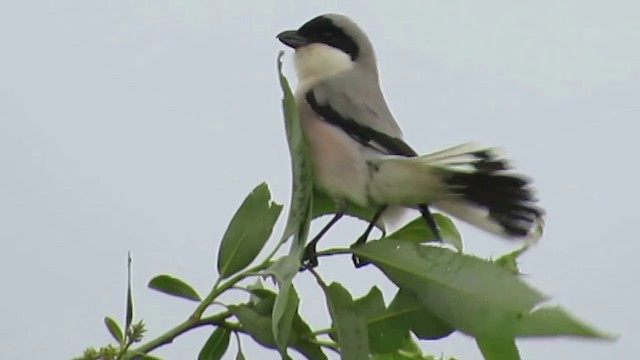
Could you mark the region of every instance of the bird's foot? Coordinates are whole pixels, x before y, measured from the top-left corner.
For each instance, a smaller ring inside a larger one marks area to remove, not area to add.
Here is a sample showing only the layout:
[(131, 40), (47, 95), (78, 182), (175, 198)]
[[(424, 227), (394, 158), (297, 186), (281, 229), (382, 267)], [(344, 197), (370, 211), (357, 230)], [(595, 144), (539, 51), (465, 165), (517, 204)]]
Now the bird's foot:
[(310, 243), (305, 247), (303, 256), (302, 261), (302, 265), (299, 271), (303, 271), (317, 267), (319, 264), (318, 258), (316, 250), (316, 247), (314, 243)]

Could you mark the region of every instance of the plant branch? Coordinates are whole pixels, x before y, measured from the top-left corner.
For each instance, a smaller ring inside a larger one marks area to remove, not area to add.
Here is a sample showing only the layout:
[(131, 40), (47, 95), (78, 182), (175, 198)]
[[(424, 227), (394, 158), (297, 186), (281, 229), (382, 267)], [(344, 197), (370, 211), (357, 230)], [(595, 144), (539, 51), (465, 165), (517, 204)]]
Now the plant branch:
[(348, 248), (331, 248), (326, 250), (317, 252), (317, 254), (316, 254), (318, 257), (327, 256), (337, 255), (352, 254), (352, 251)]
[(329, 328), (324, 328), (326, 329), (321, 329), (313, 332), (313, 335), (317, 336), (318, 335), (322, 335), (327, 334), (333, 329)]
[(236, 286), (236, 284), (247, 277), (259, 275), (259, 271), (263, 270), (268, 266), (269, 262), (266, 259), (264, 262), (254, 267), (240, 273), (232, 277), (226, 282), (217, 281), (215, 285), (205, 299), (203, 299), (190, 317), (191, 321), (196, 321), (201, 318), (204, 312), (215, 300), (218, 296), (227, 290)]
[(311, 342), (318, 345), (329, 349), (334, 351), (339, 354), (340, 354), (340, 349), (337, 343), (331, 341), (314, 339), (310, 339)]
[(237, 333), (246, 333), (239, 324), (224, 321), (233, 314), (227, 311), (208, 317), (202, 317), (203, 313), (210, 305), (214, 304), (217, 297), (228, 289), (235, 288), (238, 283), (248, 277), (257, 275), (271, 265), (271, 261), (284, 242), (280, 242), (267, 257), (266, 259), (259, 264), (240, 273), (223, 282), (223, 279), (219, 278), (215, 283), (210, 292), (200, 303), (189, 318), (185, 321), (156, 338), (137, 348), (126, 353), (121, 359), (132, 359), (140, 354), (145, 354), (164, 345), (171, 343), (174, 339), (184, 333), (199, 327), (207, 325), (221, 326)]
[(238, 324), (230, 323), (224, 321), (232, 315), (229, 311), (224, 311), (224, 312), (194, 321), (190, 319), (180, 324), (154, 339), (142, 345), (137, 348), (126, 353), (122, 359), (126, 360), (135, 358), (141, 354), (146, 354), (162, 346), (173, 342), (174, 339), (184, 333), (197, 328), (208, 325), (219, 326), (227, 328), (230, 330), (244, 332)]
[[(221, 326), (235, 332), (246, 333), (239, 324), (224, 321), (233, 314), (227, 311), (214, 315), (206, 317), (202, 317), (203, 313), (211, 304), (215, 303), (216, 298), (221, 294), (227, 290), (236, 287), (237, 283), (250, 276), (260, 275), (260, 271), (265, 270), (271, 263), (271, 259), (277, 252), (284, 242), (280, 242), (274, 249), (261, 263), (238, 274), (225, 281), (218, 279), (210, 292), (197, 307), (189, 319), (180, 324), (154, 339), (133, 350), (128, 351), (122, 358), (126, 360), (132, 359), (140, 354), (148, 353), (162, 346), (170, 343), (177, 337), (184, 333), (199, 327), (208, 325)], [(341, 254), (349, 254), (352, 252), (347, 248), (334, 248), (319, 252), (317, 256), (327, 256)], [(337, 345), (331, 342), (320, 340), (316, 340), (319, 345), (338, 351)], [(314, 270), (312, 273), (320, 283), (322, 282), (318, 274)], [(318, 333), (328, 332), (328, 330), (323, 330)]]

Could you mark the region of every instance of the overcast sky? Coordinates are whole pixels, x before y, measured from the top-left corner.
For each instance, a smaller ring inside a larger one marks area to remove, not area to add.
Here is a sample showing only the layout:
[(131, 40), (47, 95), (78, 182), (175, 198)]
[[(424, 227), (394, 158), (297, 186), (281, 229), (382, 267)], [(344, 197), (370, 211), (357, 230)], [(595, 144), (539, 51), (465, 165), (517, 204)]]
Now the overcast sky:
[[(586, 321), (622, 336), (616, 344), (561, 339), (518, 342), (524, 359), (635, 359), (640, 352), (639, 267), (637, 159), (640, 110), (640, 5), (633, 1), (410, 1), (306, 1), (215, 1), (211, 0), (67, 1), (0, 1), (0, 271), (3, 280), (0, 304), (0, 359), (67, 359), (89, 346), (111, 341), (101, 321), (106, 313), (123, 319), (126, 251), (133, 251), (136, 316), (147, 321), (150, 337), (162, 333), (189, 315), (194, 304), (148, 290), (145, 283), (157, 273), (175, 273), (205, 294), (215, 279), (216, 248), (229, 220), (250, 189), (267, 180), (277, 201), (288, 204), (290, 178), (275, 68), (276, 53), (284, 47), (274, 39), (278, 31), (297, 27), (315, 15), (334, 11), (352, 16), (369, 34), (377, 51), (383, 91), (411, 146), (424, 153), (471, 140), (504, 147), (522, 171), (533, 176), (548, 217), (545, 238), (521, 260), (527, 280)], [(349, 257), (322, 260), (320, 270), (327, 280), (341, 280), (359, 297), (377, 283), (390, 301), (394, 288), (372, 267), (354, 271)], [(317, 286), (307, 273), (296, 278), (303, 314), (315, 327), (327, 327), (329, 319)], [(469, 359), (481, 358), (472, 339), (458, 334), (445, 340), (422, 344), (426, 351)], [(462, 225), (467, 252), (496, 257), (511, 248), (504, 242)], [(156, 352), (168, 359), (194, 359), (210, 329), (201, 329)], [(350, 244), (365, 224), (345, 220), (329, 235), (324, 246)], [(278, 358), (243, 338), (248, 359)], [(285, 69), (295, 83), (289, 55)], [(227, 358), (236, 356), (233, 344)]]

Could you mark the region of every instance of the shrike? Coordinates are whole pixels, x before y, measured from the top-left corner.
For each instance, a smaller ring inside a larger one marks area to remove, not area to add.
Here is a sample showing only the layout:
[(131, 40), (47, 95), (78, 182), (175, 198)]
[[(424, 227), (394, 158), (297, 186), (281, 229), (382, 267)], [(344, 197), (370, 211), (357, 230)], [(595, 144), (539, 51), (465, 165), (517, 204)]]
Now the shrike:
[[(471, 143), (464, 144), (426, 155), (420, 156), (403, 141), (402, 133), (387, 105), (379, 85), (375, 54), (371, 42), (358, 25), (343, 15), (327, 14), (312, 18), (298, 29), (281, 32), (277, 37), (281, 42), (295, 50), (295, 65), (298, 81), (295, 93), (302, 129), (308, 145), (313, 165), (314, 185), (335, 200), (337, 207), (335, 216), (308, 245), (305, 254), (306, 266), (317, 266), (316, 244), (329, 228), (339, 220), (348, 202), (376, 210), (374, 218), (356, 243), (364, 243), (378, 220), (387, 221), (400, 209), (418, 209), (438, 240), (441, 234), (428, 208), (432, 207), (484, 230), (507, 239), (530, 239), (541, 234), (543, 210), (537, 206), (529, 179), (511, 172), (507, 161), (494, 149)], [(361, 263), (354, 257), (356, 267)]]

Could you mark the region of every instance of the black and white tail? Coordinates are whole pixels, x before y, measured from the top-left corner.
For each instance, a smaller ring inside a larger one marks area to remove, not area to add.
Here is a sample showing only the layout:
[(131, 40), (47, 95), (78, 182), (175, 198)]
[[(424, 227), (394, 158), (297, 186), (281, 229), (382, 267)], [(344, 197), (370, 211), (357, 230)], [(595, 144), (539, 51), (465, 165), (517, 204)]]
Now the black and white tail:
[(452, 216), (484, 230), (507, 239), (521, 239), (534, 241), (541, 236), (544, 212), (538, 205), (528, 178), (510, 171), (510, 166), (497, 149), (484, 147), (472, 143), (468, 143), (427, 155), (411, 158), (391, 156), (382, 158), (379, 163), (375, 164), (377, 171), (372, 177), (371, 193), (374, 200), (391, 204), (415, 205), (426, 203)]

